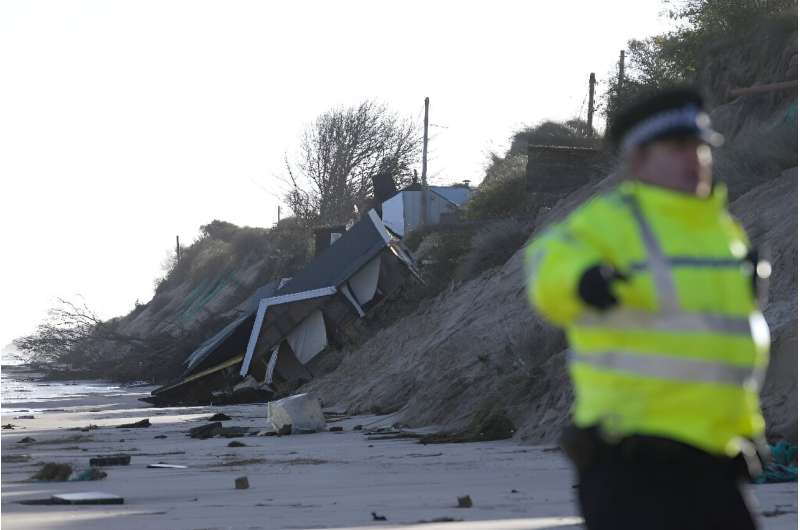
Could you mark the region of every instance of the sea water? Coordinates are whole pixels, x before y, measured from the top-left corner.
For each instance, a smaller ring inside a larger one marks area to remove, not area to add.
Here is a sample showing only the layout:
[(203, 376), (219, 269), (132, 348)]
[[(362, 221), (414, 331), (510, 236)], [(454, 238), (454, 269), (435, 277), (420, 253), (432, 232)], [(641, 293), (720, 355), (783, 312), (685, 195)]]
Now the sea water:
[(0, 366), (0, 410), (5, 414), (15, 412), (28, 411), (32, 412), (46, 410), (51, 403), (62, 402), (66, 399), (77, 399), (89, 396), (98, 397), (118, 395), (128, 393), (127, 387), (105, 381), (74, 380), (68, 381), (42, 381), (42, 374), (34, 372), (26, 367), (24, 358), (14, 353), (4, 351), (2, 355), (2, 366)]

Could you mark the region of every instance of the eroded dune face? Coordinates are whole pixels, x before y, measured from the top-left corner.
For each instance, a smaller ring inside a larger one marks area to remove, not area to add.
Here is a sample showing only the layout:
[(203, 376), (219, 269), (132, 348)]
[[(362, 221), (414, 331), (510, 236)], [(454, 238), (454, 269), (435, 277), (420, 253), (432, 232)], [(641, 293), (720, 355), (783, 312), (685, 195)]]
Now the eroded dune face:
[[(319, 393), (326, 404), (358, 411), (399, 411), (397, 420), (415, 426), (436, 424), (452, 429), (479, 425), (482, 418), (499, 413), (513, 420), (519, 438), (534, 443), (555, 440), (568, 418), (572, 395), (565, 367), (565, 343), (560, 332), (540, 321), (528, 308), (522, 283), (522, 257), (519, 251), (504, 265), (449, 289), (432, 300), (423, 301), (415, 312), (384, 328), (359, 347), (342, 353), (338, 369), (312, 382), (307, 389)], [(773, 336), (772, 361), (762, 393), (769, 438), (797, 439), (797, 168), (775, 175), (751, 176), (750, 190), (737, 198), (730, 207), (757, 245), (769, 246), (775, 268), (766, 314)], [(611, 178), (564, 196), (552, 209), (541, 211), (535, 225), (541, 228), (561, 217), (590, 196), (611, 186)]]

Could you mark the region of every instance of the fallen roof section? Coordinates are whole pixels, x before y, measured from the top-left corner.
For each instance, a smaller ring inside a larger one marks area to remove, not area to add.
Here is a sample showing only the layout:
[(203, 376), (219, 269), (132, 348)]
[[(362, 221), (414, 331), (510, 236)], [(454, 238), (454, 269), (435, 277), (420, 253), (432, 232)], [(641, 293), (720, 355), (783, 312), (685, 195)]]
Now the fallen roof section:
[(249, 370), (255, 348), (263, 326), (266, 313), (269, 307), (274, 306), (329, 296), (336, 294), (337, 290), (334, 286), (330, 286), (312, 290), (279, 296), (261, 300), (251, 332), (244, 358), (240, 371), (242, 377), (246, 376)]

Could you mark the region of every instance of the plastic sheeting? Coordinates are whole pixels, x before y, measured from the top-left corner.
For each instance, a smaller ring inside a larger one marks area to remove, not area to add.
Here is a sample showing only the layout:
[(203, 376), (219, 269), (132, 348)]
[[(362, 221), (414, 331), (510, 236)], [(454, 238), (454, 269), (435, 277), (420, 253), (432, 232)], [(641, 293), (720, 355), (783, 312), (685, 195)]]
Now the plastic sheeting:
[(305, 393), (278, 400), (267, 404), (267, 417), (268, 427), (276, 432), (286, 425), (291, 425), (293, 434), (298, 434), (322, 431), (326, 429), (326, 421), (319, 400), (309, 394)]
[(761, 475), (753, 478), (752, 482), (759, 484), (769, 483), (792, 482), (797, 482), (798, 478), (798, 450), (797, 446), (784, 441), (780, 441), (775, 445), (770, 445), (770, 449), (772, 461), (766, 464)]
[(287, 341), (294, 353), (300, 363), (305, 364), (311, 360), (319, 353), (326, 348), (328, 344), (324, 318), (321, 310), (317, 309), (302, 321), (287, 337)]

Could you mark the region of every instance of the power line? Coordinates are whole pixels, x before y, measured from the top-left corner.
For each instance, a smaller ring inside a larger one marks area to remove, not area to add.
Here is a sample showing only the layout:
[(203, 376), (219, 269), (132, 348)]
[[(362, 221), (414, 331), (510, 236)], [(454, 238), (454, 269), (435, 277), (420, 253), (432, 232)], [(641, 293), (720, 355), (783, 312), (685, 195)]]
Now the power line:
[(584, 106), (586, 102), (588, 95), (589, 94), (585, 93), (584, 98), (580, 106), (579, 110), (576, 114), (576, 118), (580, 119), (583, 113)]

